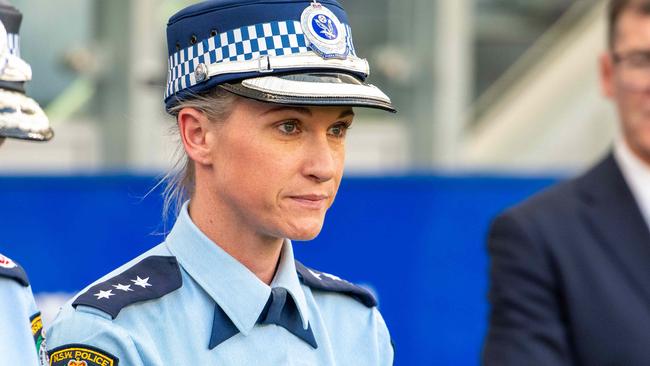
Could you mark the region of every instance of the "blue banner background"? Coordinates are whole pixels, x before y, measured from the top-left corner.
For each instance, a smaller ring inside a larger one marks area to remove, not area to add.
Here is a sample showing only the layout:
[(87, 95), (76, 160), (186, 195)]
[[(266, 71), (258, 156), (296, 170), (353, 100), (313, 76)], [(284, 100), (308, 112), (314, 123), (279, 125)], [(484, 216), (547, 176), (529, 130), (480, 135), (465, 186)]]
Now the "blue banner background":
[[(396, 344), (396, 365), (477, 365), (486, 322), (487, 260), (484, 241), (490, 221), (498, 212), (554, 182), (554, 178), (535, 178), (410, 176), (387, 178), (345, 178), (320, 236), (312, 242), (295, 244), (297, 258), (307, 265), (371, 287), (379, 297), (380, 307)], [(100, 176), (48, 177), (0, 177), (0, 191), (2, 196), (0, 252), (14, 258), (27, 269), (35, 292), (75, 292), (126, 261), (162, 241), (165, 229), (161, 223), (161, 207), (160, 188), (143, 198), (156, 182), (152, 176), (105, 175)]]

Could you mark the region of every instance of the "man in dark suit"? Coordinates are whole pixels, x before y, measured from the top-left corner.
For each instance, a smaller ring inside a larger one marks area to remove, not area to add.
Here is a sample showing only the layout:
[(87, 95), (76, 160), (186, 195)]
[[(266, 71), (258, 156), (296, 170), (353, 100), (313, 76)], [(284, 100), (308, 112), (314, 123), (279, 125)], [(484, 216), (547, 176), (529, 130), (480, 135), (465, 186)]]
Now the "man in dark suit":
[(650, 365), (650, 0), (610, 0), (609, 9), (610, 42), (608, 51), (600, 58), (602, 90), (617, 106), (622, 133), (611, 153), (582, 176), (554, 187), (505, 212), (494, 221), (489, 237), (488, 249), (491, 259), (489, 300), (491, 304), (490, 322), (482, 357), (483, 364), (489, 366), (530, 365)]

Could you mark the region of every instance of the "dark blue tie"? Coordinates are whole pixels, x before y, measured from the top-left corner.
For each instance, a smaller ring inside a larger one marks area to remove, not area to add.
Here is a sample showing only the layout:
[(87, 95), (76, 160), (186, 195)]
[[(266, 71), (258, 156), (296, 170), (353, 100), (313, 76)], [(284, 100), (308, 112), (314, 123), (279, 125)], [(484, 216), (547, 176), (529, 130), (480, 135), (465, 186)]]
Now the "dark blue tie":
[[(310, 325), (306, 330), (302, 327), (302, 323), (298, 309), (293, 299), (284, 288), (278, 287), (273, 289), (269, 298), (257, 321), (260, 324), (274, 324), (284, 328), (291, 333), (309, 344), (314, 348), (318, 347)], [(217, 303), (216, 305), (212, 333), (209, 348), (212, 349), (233, 336), (240, 332)]]

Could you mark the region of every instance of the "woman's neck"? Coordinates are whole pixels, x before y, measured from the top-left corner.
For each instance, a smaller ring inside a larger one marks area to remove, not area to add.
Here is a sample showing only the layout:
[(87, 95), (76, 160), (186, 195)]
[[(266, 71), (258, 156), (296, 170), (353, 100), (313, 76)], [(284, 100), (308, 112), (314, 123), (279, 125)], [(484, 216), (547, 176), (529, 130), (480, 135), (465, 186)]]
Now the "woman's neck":
[(204, 197), (198, 197), (198, 192), (190, 203), (189, 214), (195, 225), (210, 239), (230, 255), (241, 263), (257, 276), (263, 283), (270, 284), (274, 277), (282, 249), (284, 239), (268, 236), (263, 236), (256, 232), (246, 229), (246, 225), (240, 222), (234, 213), (226, 212), (220, 204)]

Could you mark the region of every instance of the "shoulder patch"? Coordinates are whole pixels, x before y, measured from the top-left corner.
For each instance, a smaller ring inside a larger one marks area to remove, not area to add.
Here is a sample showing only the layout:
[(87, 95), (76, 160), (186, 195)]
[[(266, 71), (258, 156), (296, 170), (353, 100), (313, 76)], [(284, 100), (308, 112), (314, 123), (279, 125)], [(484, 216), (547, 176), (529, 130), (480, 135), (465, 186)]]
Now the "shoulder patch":
[(300, 280), (306, 285), (312, 288), (324, 291), (343, 293), (352, 297), (359, 301), (368, 307), (373, 307), (377, 305), (377, 301), (370, 291), (362, 287), (353, 284), (336, 276), (311, 269), (296, 260), (295, 264)]
[(182, 286), (182, 279), (178, 262), (176, 258), (171, 256), (151, 256), (144, 259), (120, 274), (106, 281), (96, 284), (76, 298), (72, 305), (75, 309), (80, 304), (98, 309), (107, 313), (114, 319), (124, 307), (135, 303), (159, 298), (176, 290)]
[(29, 286), (29, 282), (26, 273), (22, 267), (7, 257), (0, 254), (0, 277), (9, 278), (15, 280), (25, 287)]
[(47, 354), (45, 339), (45, 334), (42, 321), (41, 313), (38, 312), (31, 317), (30, 318), (31, 330), (34, 340), (36, 348), (40, 363), (39, 365), (49, 365)]
[(68, 344), (51, 350), (49, 353), (50, 366), (117, 366), (119, 362), (118, 358), (107, 352), (98, 348), (81, 344)]

